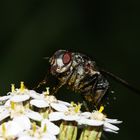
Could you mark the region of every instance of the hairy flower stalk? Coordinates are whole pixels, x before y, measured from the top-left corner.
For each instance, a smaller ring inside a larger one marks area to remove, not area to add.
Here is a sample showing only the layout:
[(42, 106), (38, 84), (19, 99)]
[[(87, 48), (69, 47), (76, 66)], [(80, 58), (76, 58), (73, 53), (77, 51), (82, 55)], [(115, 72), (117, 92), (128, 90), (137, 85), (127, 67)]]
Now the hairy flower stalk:
[(77, 123), (75, 122), (71, 122), (63, 121), (60, 126), (60, 133), (58, 137), (58, 140), (76, 140), (77, 136), (77, 131), (78, 127), (77, 129)]
[(79, 140), (100, 140), (102, 132), (102, 127), (96, 127), (86, 126), (83, 130), (82, 132)]

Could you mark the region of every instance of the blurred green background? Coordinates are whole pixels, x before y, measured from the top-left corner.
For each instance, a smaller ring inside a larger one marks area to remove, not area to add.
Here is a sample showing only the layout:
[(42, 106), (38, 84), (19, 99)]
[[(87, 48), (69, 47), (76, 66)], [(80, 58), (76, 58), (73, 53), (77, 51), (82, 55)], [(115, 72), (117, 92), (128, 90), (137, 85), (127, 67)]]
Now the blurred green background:
[[(59, 0), (60, 1), (32, 0), (1, 0), (0, 3), (0, 93), (3, 95), (10, 90), (10, 84), (14, 82), (18, 88), (20, 80), (26, 83), (27, 87), (32, 88), (40, 81), (43, 79), (49, 68), (47, 62), (41, 58), (45, 56), (51, 56), (57, 49), (65, 49), (82, 52), (93, 58), (99, 66), (104, 68), (123, 78), (139, 89), (140, 78), (139, 73), (140, 69), (139, 65), (140, 55), (140, 43), (139, 39), (140, 33), (140, 26), (139, 13), (140, 1), (136, 0), (127, 0), (105, 1), (97, 0), (91, 1), (85, 0), (77, 1), (73, 0), (69, 1)], [(108, 78), (111, 85), (111, 90), (115, 91), (110, 99), (109, 104), (106, 110), (108, 117), (122, 119), (124, 124), (119, 125), (120, 129), (119, 134), (116, 135), (105, 133), (103, 139), (112, 140), (127, 140), (138, 139), (140, 123), (140, 95), (136, 94), (131, 90), (110, 78)], [(63, 98), (75, 98), (75, 94), (65, 89), (64, 92), (60, 89), (59, 94), (63, 92)], [(112, 100), (114, 96), (117, 100)]]

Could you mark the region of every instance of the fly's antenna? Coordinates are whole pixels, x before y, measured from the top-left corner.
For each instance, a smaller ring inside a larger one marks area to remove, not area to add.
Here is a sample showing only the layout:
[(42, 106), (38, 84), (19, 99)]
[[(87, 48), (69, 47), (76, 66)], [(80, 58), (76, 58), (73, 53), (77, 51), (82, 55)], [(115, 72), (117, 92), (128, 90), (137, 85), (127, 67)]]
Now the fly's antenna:
[(107, 75), (111, 77), (117, 81), (121, 83), (125, 86), (130, 89), (136, 93), (140, 95), (140, 89), (137, 88), (132, 85), (125, 80), (114, 74), (106, 70), (102, 69), (100, 69), (100, 72)]
[(47, 59), (46, 60), (50, 59), (50, 57), (43, 57), (43, 59)]

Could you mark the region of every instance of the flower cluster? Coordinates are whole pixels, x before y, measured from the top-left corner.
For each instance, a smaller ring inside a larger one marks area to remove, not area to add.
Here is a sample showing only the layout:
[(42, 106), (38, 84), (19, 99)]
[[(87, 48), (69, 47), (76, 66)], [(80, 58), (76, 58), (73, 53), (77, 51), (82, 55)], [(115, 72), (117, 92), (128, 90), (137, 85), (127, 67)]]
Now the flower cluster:
[(95, 139), (100, 139), (102, 131), (118, 133), (119, 128), (112, 124), (122, 123), (116, 119), (109, 119), (102, 113), (103, 107), (100, 108), (100, 110), (91, 112), (80, 112), (81, 104), (70, 103), (63, 101), (58, 100), (53, 96), (49, 94), (49, 88), (46, 88), (46, 91), (40, 94), (33, 90), (26, 89), (22, 81), (19, 89), (15, 89), (15, 87), (12, 83), (11, 87), (11, 91), (5, 96), (0, 97), (0, 140), (30, 140), (67, 140), (69, 139), (74, 140), (78, 139), (77, 137), (77, 133), (80, 132), (79, 140), (84, 140), (86, 136), (86, 140)]

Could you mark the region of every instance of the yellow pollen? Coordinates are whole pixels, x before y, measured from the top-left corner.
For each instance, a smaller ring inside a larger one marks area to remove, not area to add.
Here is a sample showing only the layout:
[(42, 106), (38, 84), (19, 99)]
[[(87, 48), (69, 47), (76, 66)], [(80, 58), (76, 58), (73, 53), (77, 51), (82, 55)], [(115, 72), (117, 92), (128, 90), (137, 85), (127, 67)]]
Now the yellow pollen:
[(15, 90), (15, 85), (13, 84), (11, 84), (11, 92), (14, 92)]
[(49, 92), (49, 87), (47, 87), (46, 90), (46, 95), (47, 95), (51, 94)]
[(75, 112), (78, 113), (79, 112), (81, 108), (81, 104), (79, 102), (78, 105), (75, 106)]
[(72, 101), (71, 104), (71, 106), (75, 107), (76, 105), (77, 104)]
[(44, 114), (43, 112), (43, 118), (46, 119), (47, 119), (49, 115), (48, 116), (48, 112), (47, 110)]
[(104, 106), (101, 106), (99, 110), (99, 111), (101, 114), (104, 109)]
[(20, 90), (22, 93), (25, 89), (25, 86), (23, 81), (21, 81), (20, 86)]
[(2, 127), (2, 135), (5, 136), (6, 132), (5, 122), (4, 124), (3, 122)]
[(47, 130), (47, 127), (45, 123), (43, 130), (44, 134)]
[(15, 107), (15, 103), (11, 101), (10, 103), (11, 105), (11, 109), (13, 109), (14, 111)]
[(36, 127), (36, 123), (34, 121), (32, 124), (33, 133), (35, 133), (37, 128)]

